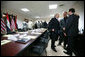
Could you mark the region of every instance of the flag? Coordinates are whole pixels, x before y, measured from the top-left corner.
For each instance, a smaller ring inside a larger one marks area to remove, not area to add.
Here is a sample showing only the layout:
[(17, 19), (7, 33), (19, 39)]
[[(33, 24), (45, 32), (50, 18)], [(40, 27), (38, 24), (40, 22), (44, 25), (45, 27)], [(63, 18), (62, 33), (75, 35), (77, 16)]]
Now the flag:
[(15, 28), (17, 31), (17, 16), (15, 16)]
[(7, 26), (10, 30), (10, 25), (8, 13), (6, 14), (7, 18)]
[(14, 31), (15, 29), (15, 23), (12, 15), (11, 26), (11, 31)]
[(6, 26), (6, 25), (3, 18), (1, 18), (1, 34), (6, 34), (7, 33)]

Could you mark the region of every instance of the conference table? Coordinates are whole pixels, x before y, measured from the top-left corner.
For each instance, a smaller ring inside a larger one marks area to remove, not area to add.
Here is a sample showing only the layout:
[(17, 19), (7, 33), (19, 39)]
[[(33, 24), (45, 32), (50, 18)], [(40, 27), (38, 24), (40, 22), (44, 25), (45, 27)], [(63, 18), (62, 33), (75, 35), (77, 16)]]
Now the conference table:
[[(42, 29), (37, 29), (26, 31), (28, 32), (27, 35), (34, 36), (38, 36), (35, 38), (30, 40), (26, 43), (21, 43), (16, 41), (12, 41), (6, 44), (2, 45), (1, 46), (1, 56), (17, 56), (17, 54), (18, 54), (23, 51), (24, 51), (24, 49), (28, 47), (35, 41), (37, 40), (35, 39), (37, 39), (48, 29), (40, 28)], [(8, 40), (8, 37), (3, 37), (2, 35), (1, 40), (1, 41), (4, 40)], [(17, 34), (24, 34), (24, 32), (16, 32), (18, 33), (14, 33)], [(13, 33), (12, 35), (14, 35)], [(33, 32), (33, 33), (32, 34), (32, 32)], [(41, 34), (38, 34), (39, 33)]]

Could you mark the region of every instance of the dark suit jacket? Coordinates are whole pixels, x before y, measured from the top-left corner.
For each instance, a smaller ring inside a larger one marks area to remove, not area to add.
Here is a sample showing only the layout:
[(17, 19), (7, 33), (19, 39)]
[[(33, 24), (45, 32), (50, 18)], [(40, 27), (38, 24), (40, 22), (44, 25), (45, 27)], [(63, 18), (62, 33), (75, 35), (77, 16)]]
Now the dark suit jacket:
[(73, 14), (69, 16), (66, 23), (66, 30), (67, 36), (77, 36), (79, 30), (78, 29), (78, 24), (79, 16), (77, 16)]
[(51, 30), (54, 29), (56, 34), (57, 33), (58, 33), (59, 28), (60, 29), (59, 21), (55, 18), (52, 18), (49, 23), (49, 28), (48, 26), (49, 31), (53, 31)]
[[(62, 30), (64, 29), (62, 28), (66, 27), (66, 22), (65, 24), (64, 17), (61, 21), (60, 19), (60, 32), (66, 32)], [(67, 21), (68, 17), (67, 16), (65, 20)]]
[(43, 28), (47, 28), (47, 23), (45, 21), (43, 24)]

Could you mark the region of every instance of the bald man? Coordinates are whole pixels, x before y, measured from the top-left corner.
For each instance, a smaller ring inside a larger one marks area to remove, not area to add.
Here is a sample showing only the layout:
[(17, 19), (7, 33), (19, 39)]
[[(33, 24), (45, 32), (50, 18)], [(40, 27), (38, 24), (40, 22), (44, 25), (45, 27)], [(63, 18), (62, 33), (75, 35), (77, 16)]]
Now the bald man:
[(64, 40), (64, 48), (66, 48), (67, 40), (68, 40), (66, 36), (64, 36), (65, 31), (66, 21), (68, 19), (66, 10), (63, 14), (63, 19), (60, 20), (60, 25), (61, 29), (60, 27), (60, 33), (59, 44), (57, 45), (61, 45), (61, 44)]

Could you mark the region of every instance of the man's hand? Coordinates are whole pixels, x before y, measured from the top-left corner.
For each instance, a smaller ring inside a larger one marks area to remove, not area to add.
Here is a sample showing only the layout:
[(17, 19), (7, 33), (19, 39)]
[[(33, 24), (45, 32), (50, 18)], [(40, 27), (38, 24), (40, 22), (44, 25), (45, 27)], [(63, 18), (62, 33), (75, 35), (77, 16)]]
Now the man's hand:
[(63, 29), (65, 32), (65, 27)]
[(64, 35), (65, 36), (67, 36), (65, 32)]
[(54, 31), (54, 29), (51, 30)]

